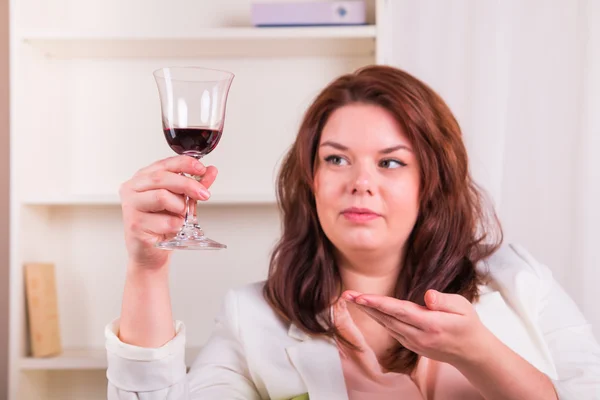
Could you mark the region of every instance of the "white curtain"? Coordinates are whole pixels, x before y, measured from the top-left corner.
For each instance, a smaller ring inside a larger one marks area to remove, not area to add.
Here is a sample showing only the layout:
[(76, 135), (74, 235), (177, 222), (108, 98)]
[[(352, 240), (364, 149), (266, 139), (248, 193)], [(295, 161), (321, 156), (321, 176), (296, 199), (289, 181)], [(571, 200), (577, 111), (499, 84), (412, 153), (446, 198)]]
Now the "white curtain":
[(462, 126), (470, 156), (473, 175), (492, 197), (503, 224), (507, 241), (521, 243), (537, 258), (552, 269), (556, 278), (579, 305), (600, 337), (600, 263), (600, 90), (600, 0), (457, 0), (441, 2), (404, 0), (387, 0), (390, 12), (386, 14), (391, 51), (384, 61), (406, 70), (428, 83), (448, 102)]

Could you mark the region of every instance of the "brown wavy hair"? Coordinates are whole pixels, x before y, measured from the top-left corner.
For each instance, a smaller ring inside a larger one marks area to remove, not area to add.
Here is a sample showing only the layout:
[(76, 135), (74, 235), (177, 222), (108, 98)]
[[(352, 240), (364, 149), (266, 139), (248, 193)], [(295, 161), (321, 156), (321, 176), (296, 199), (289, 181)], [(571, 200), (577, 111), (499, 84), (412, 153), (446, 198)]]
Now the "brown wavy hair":
[[(484, 193), (473, 181), (469, 172), (467, 155), (459, 125), (447, 105), (430, 87), (404, 71), (388, 66), (369, 66), (337, 78), (320, 93), (305, 114), (295, 141), (284, 160), (277, 181), (277, 195), (284, 230), (271, 256), (268, 278), (264, 290), (265, 299), (281, 317), (311, 335), (323, 335), (351, 345), (337, 330), (328, 311), (341, 295), (341, 280), (332, 244), (323, 232), (317, 215), (313, 187), (317, 151), (322, 130), (330, 115), (338, 108), (354, 103), (378, 105), (389, 111), (397, 120), (413, 146), (420, 169), (419, 215), (407, 242), (405, 257), (398, 280), (395, 297), (424, 305), (424, 295), (428, 289), (460, 294), (473, 303), (479, 296), (477, 285), (484, 282), (485, 276), (476, 269), (476, 264), (495, 252), (502, 242), (502, 229), (493, 208), (488, 206)], [(399, 344), (379, 361), (386, 370), (405, 373), (412, 373), (418, 361), (418, 355)]]

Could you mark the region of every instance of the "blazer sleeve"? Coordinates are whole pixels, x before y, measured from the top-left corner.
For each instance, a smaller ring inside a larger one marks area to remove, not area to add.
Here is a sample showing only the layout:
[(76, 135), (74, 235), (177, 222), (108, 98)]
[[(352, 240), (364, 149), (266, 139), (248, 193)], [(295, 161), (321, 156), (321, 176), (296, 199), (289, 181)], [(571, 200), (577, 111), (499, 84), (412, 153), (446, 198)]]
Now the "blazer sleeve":
[(138, 347), (121, 342), (118, 338), (119, 320), (114, 321), (105, 328), (108, 367), (107, 371), (108, 385), (108, 400), (168, 400), (261, 399), (251, 378), (246, 360), (244, 349), (239, 334), (237, 297), (233, 290), (226, 295), (221, 314), (217, 317), (214, 331), (187, 373), (185, 362), (185, 326), (179, 321), (175, 322), (176, 336), (164, 346), (155, 349)]
[(547, 267), (534, 260), (532, 256), (526, 253), (523, 249), (515, 248), (520, 255), (535, 271), (541, 279), (541, 296), (538, 312), (538, 322), (556, 367), (557, 379), (553, 380), (554, 386), (560, 400), (587, 400), (600, 399), (600, 347), (592, 332), (592, 328), (576, 304), (556, 281)]

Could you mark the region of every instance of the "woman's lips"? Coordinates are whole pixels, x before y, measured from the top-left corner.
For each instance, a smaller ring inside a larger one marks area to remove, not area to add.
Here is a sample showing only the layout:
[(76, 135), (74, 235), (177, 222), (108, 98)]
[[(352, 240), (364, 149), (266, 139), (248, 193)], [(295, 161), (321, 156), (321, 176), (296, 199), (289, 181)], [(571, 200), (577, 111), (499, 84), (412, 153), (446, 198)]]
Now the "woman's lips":
[(381, 216), (379, 214), (369, 209), (361, 208), (350, 208), (342, 211), (342, 215), (349, 221), (358, 223), (371, 221)]

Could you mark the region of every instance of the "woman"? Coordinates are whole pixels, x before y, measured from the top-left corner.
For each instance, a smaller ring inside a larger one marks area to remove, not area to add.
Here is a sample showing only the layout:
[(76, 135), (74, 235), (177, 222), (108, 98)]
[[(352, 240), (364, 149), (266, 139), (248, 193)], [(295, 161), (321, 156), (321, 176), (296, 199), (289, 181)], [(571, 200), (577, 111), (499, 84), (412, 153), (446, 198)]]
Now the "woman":
[[(518, 246), (501, 246), (502, 234), (494, 213), (486, 207), (469, 174), (467, 157), (459, 126), (444, 102), (427, 86), (405, 72), (390, 67), (374, 66), (340, 77), (323, 90), (306, 113), (298, 135), (282, 167), (277, 185), (284, 232), (272, 255), (267, 281), (228, 292), (214, 331), (187, 375), (184, 363), (185, 329), (181, 322), (172, 322), (168, 285), (169, 253), (155, 248), (153, 243), (178, 231), (184, 208), (183, 194), (205, 201), (217, 171), (183, 155), (163, 160), (139, 171), (121, 190), (129, 260), (121, 318), (107, 327), (109, 399), (288, 399), (303, 395), (313, 400), (350, 399), (574, 399), (600, 399), (600, 349), (581, 313), (544, 267)], [(181, 172), (203, 176), (202, 183), (180, 176)]]

